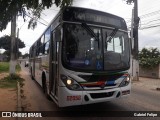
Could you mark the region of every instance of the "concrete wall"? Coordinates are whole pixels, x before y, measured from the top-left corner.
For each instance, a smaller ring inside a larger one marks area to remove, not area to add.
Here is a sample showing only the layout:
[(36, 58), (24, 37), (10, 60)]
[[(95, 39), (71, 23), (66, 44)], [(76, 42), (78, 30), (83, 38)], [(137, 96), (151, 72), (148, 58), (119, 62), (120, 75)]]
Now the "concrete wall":
[(145, 69), (141, 67), (139, 67), (139, 76), (142, 77), (156, 78), (160, 78), (160, 66), (159, 68), (160, 65), (156, 66), (155, 68), (149, 69)]

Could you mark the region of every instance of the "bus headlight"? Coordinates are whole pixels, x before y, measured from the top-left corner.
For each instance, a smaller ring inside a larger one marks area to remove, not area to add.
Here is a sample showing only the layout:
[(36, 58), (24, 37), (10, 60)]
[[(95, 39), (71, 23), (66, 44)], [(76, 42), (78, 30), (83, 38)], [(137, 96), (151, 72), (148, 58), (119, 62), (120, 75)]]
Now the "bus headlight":
[(124, 79), (121, 83), (119, 87), (123, 87), (127, 86), (130, 82), (130, 76), (128, 74), (128, 76), (124, 78)]
[(67, 85), (72, 85), (72, 83), (73, 81), (69, 79), (67, 79)]
[(61, 79), (68, 89), (73, 90), (82, 90), (83, 88), (72, 78), (68, 77), (64, 75), (61, 75)]

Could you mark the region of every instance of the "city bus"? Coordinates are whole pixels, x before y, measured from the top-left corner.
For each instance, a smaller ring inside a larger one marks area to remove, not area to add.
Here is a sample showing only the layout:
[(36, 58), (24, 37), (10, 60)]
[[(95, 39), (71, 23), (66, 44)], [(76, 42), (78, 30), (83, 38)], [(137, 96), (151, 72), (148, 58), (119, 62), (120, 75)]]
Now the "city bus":
[(103, 102), (125, 97), (130, 95), (131, 89), (131, 79), (130, 75), (128, 71), (130, 68), (130, 41), (128, 37), (128, 33), (126, 23), (124, 19), (120, 17), (104, 12), (96, 10), (84, 8), (76, 7), (66, 7), (61, 9), (43, 33), (34, 44), (30, 47), (29, 64), (30, 74), (33, 79), (42, 87), (47, 98), (51, 98), (59, 107), (63, 107), (96, 103)]

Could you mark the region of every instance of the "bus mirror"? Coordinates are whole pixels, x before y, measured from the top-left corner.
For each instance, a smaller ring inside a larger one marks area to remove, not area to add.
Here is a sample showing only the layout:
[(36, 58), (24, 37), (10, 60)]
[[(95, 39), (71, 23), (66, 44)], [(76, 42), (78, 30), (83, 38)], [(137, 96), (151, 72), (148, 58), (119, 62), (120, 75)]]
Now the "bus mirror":
[(60, 42), (61, 40), (61, 33), (60, 29), (57, 29), (55, 32), (55, 38), (57, 42)]

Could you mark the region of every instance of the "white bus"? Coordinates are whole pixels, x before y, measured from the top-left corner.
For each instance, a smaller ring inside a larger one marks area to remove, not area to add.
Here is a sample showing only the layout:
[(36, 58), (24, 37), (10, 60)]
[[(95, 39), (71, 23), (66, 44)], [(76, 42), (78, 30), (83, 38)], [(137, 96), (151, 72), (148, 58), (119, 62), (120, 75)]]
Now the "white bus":
[(124, 97), (130, 95), (131, 88), (131, 84), (130, 75), (128, 71), (130, 67), (130, 42), (128, 36), (127, 27), (125, 22), (123, 18), (107, 13), (95, 10), (88, 9), (84, 8), (72, 7), (66, 7), (59, 12), (44, 32), (35, 43), (31, 46), (30, 51), (30, 57), (29, 66), (31, 77), (39, 83), (42, 87), (47, 97), (51, 97), (59, 107), (64, 107), (69, 106), (89, 104), (110, 101), (114, 99)]

